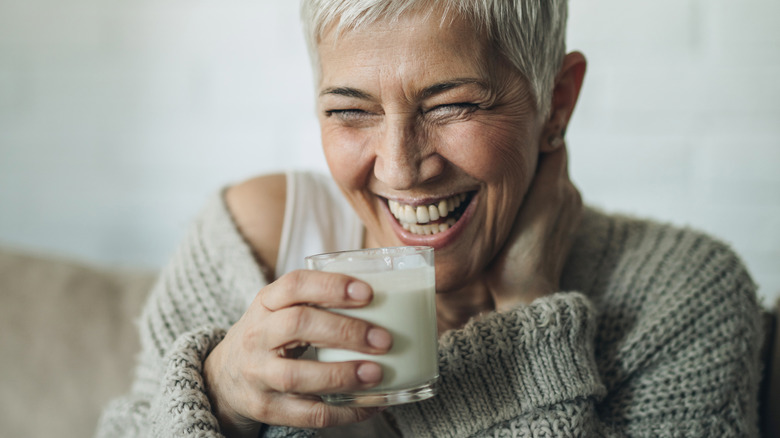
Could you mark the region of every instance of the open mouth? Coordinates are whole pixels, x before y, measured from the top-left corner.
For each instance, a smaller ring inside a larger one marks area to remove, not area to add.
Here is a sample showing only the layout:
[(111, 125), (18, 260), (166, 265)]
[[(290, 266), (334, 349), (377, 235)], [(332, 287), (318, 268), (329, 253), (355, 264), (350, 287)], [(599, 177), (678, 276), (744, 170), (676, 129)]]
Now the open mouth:
[(414, 206), (400, 203), (393, 200), (386, 200), (390, 211), (404, 229), (416, 235), (432, 235), (446, 231), (459, 220), (473, 198), (474, 192), (470, 193), (463, 193), (439, 200), (433, 203)]

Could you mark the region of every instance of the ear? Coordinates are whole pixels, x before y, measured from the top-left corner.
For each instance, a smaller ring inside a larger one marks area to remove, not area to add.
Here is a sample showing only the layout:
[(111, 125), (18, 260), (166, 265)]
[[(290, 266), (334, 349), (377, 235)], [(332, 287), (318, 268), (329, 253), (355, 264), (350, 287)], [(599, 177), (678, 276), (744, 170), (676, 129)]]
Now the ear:
[(579, 52), (572, 52), (565, 56), (561, 69), (556, 79), (551, 101), (550, 113), (544, 126), (540, 140), (540, 152), (545, 153), (554, 151), (563, 145), (563, 139), (571, 116), (579, 96), (586, 69), (586, 61), (584, 55)]

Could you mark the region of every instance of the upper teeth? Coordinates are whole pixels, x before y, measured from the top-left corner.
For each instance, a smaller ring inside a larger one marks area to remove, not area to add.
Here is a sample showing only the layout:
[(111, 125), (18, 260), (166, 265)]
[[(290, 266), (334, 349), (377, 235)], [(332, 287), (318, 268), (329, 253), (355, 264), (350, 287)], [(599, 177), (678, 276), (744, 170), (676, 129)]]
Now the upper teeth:
[(393, 200), (388, 200), (388, 205), (393, 215), (403, 224), (424, 224), (445, 217), (456, 209), (466, 198), (466, 194), (458, 194), (446, 199), (443, 199), (435, 203), (427, 205), (421, 205), (416, 207), (398, 202)]

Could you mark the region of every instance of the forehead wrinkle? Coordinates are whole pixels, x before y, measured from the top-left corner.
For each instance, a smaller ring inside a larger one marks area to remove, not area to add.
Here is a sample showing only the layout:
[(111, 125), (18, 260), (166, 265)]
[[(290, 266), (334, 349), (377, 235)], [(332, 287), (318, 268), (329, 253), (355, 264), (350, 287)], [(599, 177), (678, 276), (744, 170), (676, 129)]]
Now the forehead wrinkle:
[[(420, 66), (413, 63), (407, 67), (405, 62), (387, 67), (384, 76), (399, 89), (406, 102), (410, 104), (426, 100), (437, 95), (466, 86), (474, 86), (479, 88), (480, 92), (489, 92), (492, 78), (483, 76), (483, 68), (471, 69), (465, 69), (449, 64), (448, 60), (431, 60), (423, 63), (424, 69), (420, 71)], [(379, 83), (385, 83), (381, 78)], [(426, 57), (431, 56), (426, 53)]]
[[(320, 95), (331, 94), (379, 102), (384, 99), (386, 93), (402, 98), (398, 103), (412, 104), (471, 83), (480, 88), (480, 93), (495, 94), (501, 88), (496, 86), (502, 81), (495, 76), (494, 55), (483, 35), (477, 34), (478, 38), (469, 40), (464, 46), (463, 41), (454, 41), (446, 46), (453, 52), (443, 57), (441, 53), (430, 51), (440, 43), (453, 38), (452, 31), (458, 34), (475, 32), (473, 28), (461, 20), (450, 19), (446, 24), (436, 22), (437, 30), (428, 29), (420, 39), (409, 39), (404, 36), (414, 33), (419, 26), (423, 26), (427, 23), (407, 17), (394, 23), (378, 22), (368, 28), (360, 28), (342, 33), (336, 41), (332, 33), (329, 40), (320, 41), (319, 50), (328, 52), (331, 66), (340, 62), (345, 66), (351, 65), (354, 69), (350, 75), (354, 79), (360, 78), (369, 80), (354, 88), (346, 84), (331, 83)], [(382, 47), (375, 46), (370, 43), (382, 38), (389, 38), (397, 43)], [(405, 55), (416, 51), (418, 55), (411, 59)], [(401, 62), (386, 63), (389, 57)], [(331, 75), (321, 75), (321, 84), (326, 77)], [(345, 50), (351, 54), (345, 57)]]

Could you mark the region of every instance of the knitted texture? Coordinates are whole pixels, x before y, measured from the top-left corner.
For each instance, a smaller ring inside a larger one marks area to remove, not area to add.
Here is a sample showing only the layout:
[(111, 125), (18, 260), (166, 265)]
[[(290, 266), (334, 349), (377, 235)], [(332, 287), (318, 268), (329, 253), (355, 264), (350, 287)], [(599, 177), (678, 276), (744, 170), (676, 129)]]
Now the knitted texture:
[(203, 363), (209, 352), (224, 338), (226, 331), (220, 328), (207, 327), (184, 334), (174, 343), (166, 360), (167, 368), (162, 380), (163, 395), (155, 399), (152, 411), (152, 436), (182, 436), (215, 437), (219, 436), (219, 424), (211, 413), (211, 407), (202, 377)]
[[(473, 321), (462, 330), (450, 331), (441, 338), (439, 354), (440, 382), (438, 395), (429, 401), (397, 407), (391, 412), (398, 418), (404, 417), (398, 424), (406, 436), (472, 436), (495, 425), (534, 412), (543, 406), (553, 406), (574, 400), (579, 397), (603, 396), (605, 391), (599, 379), (593, 354), (594, 320), (589, 301), (579, 293), (561, 293), (537, 300), (532, 306), (522, 306), (509, 313), (494, 314), (482, 320)], [(427, 421), (434, 418), (442, 421)]]
[[(492, 312), (442, 336), (439, 347), (440, 377), (437, 396), (424, 402), (394, 407), (384, 412), (406, 437), (687, 436), (757, 436), (757, 391), (759, 378), (760, 310), (752, 281), (734, 253), (726, 246), (695, 231), (587, 210), (560, 283), (563, 291), (502, 313)], [(204, 358), (226, 330), (241, 316), (247, 300), (265, 284), (261, 270), (235, 227), (220, 196), (213, 199), (201, 215), (152, 292), (139, 323), (143, 345), (131, 393), (107, 406), (98, 428), (98, 437), (220, 436), (199, 376)], [(313, 431), (271, 427), (264, 434), (269, 437), (312, 436)]]

